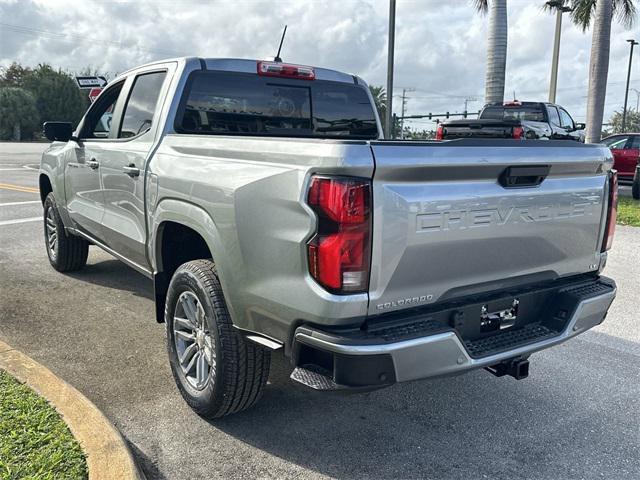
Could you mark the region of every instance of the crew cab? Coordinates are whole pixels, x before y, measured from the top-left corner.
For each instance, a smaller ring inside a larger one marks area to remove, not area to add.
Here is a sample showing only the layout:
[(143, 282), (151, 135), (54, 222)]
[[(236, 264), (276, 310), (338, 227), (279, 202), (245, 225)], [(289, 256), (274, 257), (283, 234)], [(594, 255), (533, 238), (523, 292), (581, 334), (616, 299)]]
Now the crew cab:
[(618, 171), (619, 182), (632, 183), (634, 178), (636, 167), (640, 162), (640, 133), (627, 133), (625, 134), (617, 134), (609, 136), (602, 140), (602, 143), (610, 148), (614, 158), (614, 168)]
[(576, 123), (564, 108), (556, 104), (541, 102), (521, 102), (516, 100), (502, 103), (488, 104), (481, 110), (477, 119), (448, 120), (439, 124), (436, 133), (436, 139), (477, 138), (545, 139), (574, 140), (584, 142), (584, 124)]
[(65, 122), (45, 122), (44, 133), (53, 142), (42, 156), (39, 180), (44, 212), (45, 247), (52, 267), (63, 273), (84, 267), (89, 247), (103, 249), (149, 278), (154, 285), (157, 322), (165, 322), (169, 363), (178, 388), (191, 408), (211, 419), (246, 409), (257, 401), (267, 381), (272, 351), (280, 352), (291, 361), (292, 380), (317, 390), (371, 390), (401, 382), (462, 373), (484, 367), (493, 374), (525, 378), (532, 353), (561, 343), (601, 323), (616, 294), (616, 282), (601, 275), (613, 237), (616, 214), (617, 182), (608, 147), (568, 142), (522, 142), (468, 139), (438, 142), (385, 141), (370, 91), (360, 77), (328, 69), (277, 62), (235, 59), (182, 58), (149, 64), (123, 73), (105, 88), (76, 128)]

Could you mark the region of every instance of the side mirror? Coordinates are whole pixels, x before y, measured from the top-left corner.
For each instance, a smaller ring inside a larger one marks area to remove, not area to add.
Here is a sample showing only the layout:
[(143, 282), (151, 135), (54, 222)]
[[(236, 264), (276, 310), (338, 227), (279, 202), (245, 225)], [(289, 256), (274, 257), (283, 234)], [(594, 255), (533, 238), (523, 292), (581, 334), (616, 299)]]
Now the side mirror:
[(575, 130), (584, 130), (586, 127), (585, 123), (575, 123)]
[(72, 138), (73, 134), (72, 124), (68, 122), (45, 122), (43, 125), (43, 132), (46, 138), (51, 141), (61, 141), (66, 142)]

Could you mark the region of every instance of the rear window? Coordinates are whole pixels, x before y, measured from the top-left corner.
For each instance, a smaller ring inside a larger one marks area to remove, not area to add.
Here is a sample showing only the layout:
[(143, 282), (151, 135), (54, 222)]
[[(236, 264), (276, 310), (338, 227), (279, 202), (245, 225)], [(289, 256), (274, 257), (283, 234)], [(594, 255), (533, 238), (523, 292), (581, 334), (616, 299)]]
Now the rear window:
[(520, 120), (544, 122), (545, 118), (542, 107), (533, 105), (519, 105), (517, 106), (493, 106), (485, 108), (480, 116), (483, 119), (508, 120)]
[(365, 86), (318, 80), (300, 80), (258, 76), (258, 75), (210, 71), (192, 73), (185, 89), (176, 121), (176, 130), (181, 133), (200, 134), (319, 137), (324, 138), (373, 139), (379, 137), (375, 117)]

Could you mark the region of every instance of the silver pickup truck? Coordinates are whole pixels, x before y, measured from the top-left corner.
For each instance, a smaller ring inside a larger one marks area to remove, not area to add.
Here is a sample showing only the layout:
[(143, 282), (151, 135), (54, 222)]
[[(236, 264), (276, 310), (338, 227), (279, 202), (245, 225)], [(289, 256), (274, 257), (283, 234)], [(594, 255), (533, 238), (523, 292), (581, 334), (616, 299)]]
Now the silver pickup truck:
[(97, 245), (154, 281), (157, 321), (166, 323), (169, 362), (180, 392), (196, 413), (211, 418), (238, 412), (255, 404), (267, 382), (272, 351), (279, 350), (291, 361), (293, 380), (318, 390), (370, 390), (401, 382), (459, 373), (483, 367), (498, 376), (527, 377), (530, 354), (558, 344), (602, 322), (616, 293), (616, 283), (601, 275), (612, 240), (616, 214), (617, 182), (610, 151), (604, 146), (557, 141), (461, 140), (438, 142), (385, 141), (368, 87), (361, 78), (332, 70), (274, 62), (231, 59), (182, 58), (149, 64), (123, 73), (106, 87), (74, 131), (69, 123), (47, 122), (43, 129), (53, 144), (43, 155), (39, 177), (47, 255), (54, 268), (65, 273), (85, 266), (89, 245)]

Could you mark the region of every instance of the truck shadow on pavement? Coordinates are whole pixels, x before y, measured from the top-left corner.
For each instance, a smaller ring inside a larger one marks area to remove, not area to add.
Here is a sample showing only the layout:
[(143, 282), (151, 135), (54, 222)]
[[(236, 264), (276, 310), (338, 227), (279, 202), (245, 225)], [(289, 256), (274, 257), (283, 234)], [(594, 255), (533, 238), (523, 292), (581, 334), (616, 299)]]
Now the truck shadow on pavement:
[(125, 265), (117, 259), (107, 259), (92, 263), (88, 263), (81, 271), (66, 274), (73, 278), (102, 287), (126, 291), (143, 298), (154, 300), (153, 285), (152, 281), (147, 278), (143, 275)]
[[(274, 355), (270, 382), (260, 403), (245, 413), (210, 422), (216, 428), (277, 457), (322, 474), (340, 478), (544, 478), (579, 478), (596, 474), (583, 459), (596, 457), (609, 446), (617, 445), (624, 431), (633, 436), (633, 426), (622, 427), (616, 414), (598, 404), (607, 397), (606, 392), (594, 392), (591, 385), (607, 378), (604, 369), (592, 369), (591, 378), (578, 379), (568, 366), (549, 353), (532, 356), (532, 376), (522, 381), (506, 378), (496, 378), (481, 370), (457, 377), (397, 385), (387, 389), (361, 394), (333, 394), (314, 392), (292, 383), (288, 378), (291, 368), (281, 355)], [(588, 363), (575, 345), (566, 347), (561, 356)], [(611, 474), (622, 471), (623, 465), (600, 465), (594, 469)], [(272, 471), (265, 465), (268, 476), (278, 477), (281, 473), (276, 461)], [(633, 388), (627, 391), (630, 401)]]

